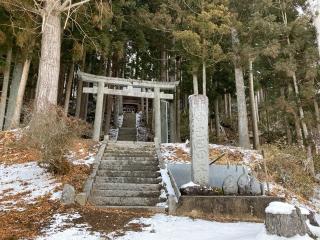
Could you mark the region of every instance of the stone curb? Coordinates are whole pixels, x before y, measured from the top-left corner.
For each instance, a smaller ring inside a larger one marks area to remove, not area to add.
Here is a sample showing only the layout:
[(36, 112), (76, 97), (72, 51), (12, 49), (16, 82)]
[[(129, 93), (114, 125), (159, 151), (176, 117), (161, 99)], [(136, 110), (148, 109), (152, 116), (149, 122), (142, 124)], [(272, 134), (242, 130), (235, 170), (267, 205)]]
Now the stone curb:
[(92, 168), (92, 172), (87, 179), (85, 183), (83, 188), (83, 192), (77, 194), (75, 198), (75, 200), (79, 205), (84, 206), (86, 203), (90, 195), (92, 188), (95, 176), (96, 176), (101, 160), (105, 151), (107, 145), (107, 141), (103, 141), (93, 163)]

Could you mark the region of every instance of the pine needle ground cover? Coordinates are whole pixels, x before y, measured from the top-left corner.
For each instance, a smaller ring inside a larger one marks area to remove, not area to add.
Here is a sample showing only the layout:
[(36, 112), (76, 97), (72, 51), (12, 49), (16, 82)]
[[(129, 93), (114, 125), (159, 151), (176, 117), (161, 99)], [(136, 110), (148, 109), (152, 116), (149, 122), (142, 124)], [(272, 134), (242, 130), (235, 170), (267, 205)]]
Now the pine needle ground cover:
[(65, 183), (72, 184), (77, 190), (81, 189), (85, 180), (90, 172), (90, 165), (93, 161), (93, 157), (98, 149), (98, 145), (94, 142), (90, 140), (74, 139), (70, 146), (66, 159), (70, 162), (71, 169), (67, 175), (54, 175), (39, 165), (39, 159), (41, 159), (41, 151), (26, 144), (21, 144), (24, 129), (19, 129), (14, 131), (0, 132), (0, 139), (0, 220), (1, 224), (0, 233), (0, 239), (9, 239), (32, 238), (39, 235), (42, 229), (49, 221), (54, 214), (60, 211), (62, 207), (59, 202), (62, 188)]

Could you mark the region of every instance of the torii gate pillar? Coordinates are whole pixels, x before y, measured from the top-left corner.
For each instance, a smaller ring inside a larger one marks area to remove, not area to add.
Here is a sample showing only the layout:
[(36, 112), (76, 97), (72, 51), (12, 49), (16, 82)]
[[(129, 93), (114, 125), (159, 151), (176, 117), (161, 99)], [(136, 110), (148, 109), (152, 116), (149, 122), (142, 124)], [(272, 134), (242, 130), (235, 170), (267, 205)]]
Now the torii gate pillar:
[(97, 100), (96, 105), (95, 116), (93, 134), (93, 140), (98, 141), (100, 140), (100, 136), (102, 123), (103, 103), (104, 97), (104, 84), (103, 82), (99, 82), (98, 85)]
[(155, 117), (154, 121), (155, 127), (155, 138), (157, 139), (158, 143), (161, 143), (161, 115), (160, 98), (160, 89), (157, 87), (155, 87), (154, 90), (154, 109)]

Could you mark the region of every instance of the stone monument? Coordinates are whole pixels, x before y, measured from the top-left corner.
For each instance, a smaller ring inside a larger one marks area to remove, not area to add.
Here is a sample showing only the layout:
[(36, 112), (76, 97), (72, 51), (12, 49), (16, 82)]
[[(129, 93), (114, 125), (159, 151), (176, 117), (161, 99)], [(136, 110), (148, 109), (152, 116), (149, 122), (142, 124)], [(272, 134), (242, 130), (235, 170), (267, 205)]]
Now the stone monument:
[(189, 97), (189, 107), (190, 135), (192, 166), (192, 181), (196, 184), (203, 186), (209, 185), (209, 155), (208, 132), (208, 98), (203, 95), (193, 95)]

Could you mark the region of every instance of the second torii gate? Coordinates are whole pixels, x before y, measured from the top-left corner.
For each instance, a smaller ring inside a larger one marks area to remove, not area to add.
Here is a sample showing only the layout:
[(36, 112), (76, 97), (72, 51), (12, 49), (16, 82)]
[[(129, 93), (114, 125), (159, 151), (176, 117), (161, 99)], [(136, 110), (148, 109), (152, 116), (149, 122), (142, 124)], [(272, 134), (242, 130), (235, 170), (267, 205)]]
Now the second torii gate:
[[(94, 83), (96, 85), (92, 87), (83, 87), (83, 93), (97, 94), (97, 98), (95, 114), (94, 126), (93, 135), (93, 139), (99, 141), (100, 137), (102, 122), (103, 104), (104, 94), (123, 96), (135, 97), (140, 98), (146, 98), (153, 99), (154, 115), (155, 137), (161, 143), (161, 108), (160, 103), (161, 99), (170, 100), (174, 100), (174, 94), (161, 92), (161, 90), (169, 90), (174, 91), (179, 82), (160, 82), (140, 80), (109, 77), (103, 76), (99, 76), (78, 71), (77, 75), (81, 81)], [(106, 87), (106, 83), (109, 86), (118, 86), (124, 89), (113, 89)], [(134, 91), (134, 87), (137, 88), (143, 88), (147, 91)]]

